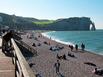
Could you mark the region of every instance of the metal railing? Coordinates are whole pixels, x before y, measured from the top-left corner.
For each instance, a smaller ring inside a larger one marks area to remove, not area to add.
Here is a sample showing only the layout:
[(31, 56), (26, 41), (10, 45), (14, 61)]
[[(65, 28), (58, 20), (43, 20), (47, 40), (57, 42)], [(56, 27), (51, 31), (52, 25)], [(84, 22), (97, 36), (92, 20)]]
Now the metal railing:
[(15, 77), (35, 77), (35, 73), (33, 72), (29, 66), (29, 65), (26, 60), (22, 54), (20, 50), (16, 44), (14, 40), (15, 39), (11, 39), (11, 41), (13, 48), (13, 63), (15, 66)]

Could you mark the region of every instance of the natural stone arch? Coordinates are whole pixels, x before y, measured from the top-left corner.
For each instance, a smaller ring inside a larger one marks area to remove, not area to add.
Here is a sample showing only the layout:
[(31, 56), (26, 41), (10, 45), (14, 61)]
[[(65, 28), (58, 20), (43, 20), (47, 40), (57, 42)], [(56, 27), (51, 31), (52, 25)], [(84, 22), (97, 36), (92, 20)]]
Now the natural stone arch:
[(91, 31), (92, 29), (93, 31), (96, 30), (95, 25), (92, 21), (89, 27)]

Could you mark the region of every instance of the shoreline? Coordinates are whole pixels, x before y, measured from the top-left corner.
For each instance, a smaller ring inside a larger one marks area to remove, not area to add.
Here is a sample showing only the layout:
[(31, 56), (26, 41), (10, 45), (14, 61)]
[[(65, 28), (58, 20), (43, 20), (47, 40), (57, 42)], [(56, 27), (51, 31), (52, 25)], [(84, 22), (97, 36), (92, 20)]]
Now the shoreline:
[[(70, 49), (67, 45), (63, 44), (60, 43), (55, 41), (56, 40), (52, 40), (44, 36), (40, 37), (37, 37), (41, 35), (40, 31), (39, 33), (35, 33), (35, 37), (39, 38), (37, 39), (39, 40), (25, 38), (28, 36), (26, 35), (24, 35), (22, 36), (23, 40), (21, 41), (23, 41), (32, 47), (37, 50), (38, 56), (34, 57), (29, 57), (31, 58), (27, 60), (29, 64), (32, 63), (36, 64), (32, 67), (31, 68), (34, 72), (39, 73), (44, 77), (57, 77), (57, 74), (55, 72), (55, 68), (53, 66), (57, 59), (57, 53), (60, 57), (61, 56), (64, 54), (66, 55), (67, 60), (65, 60), (61, 59), (60, 62), (61, 66), (60, 67), (60, 72), (63, 76), (68, 77), (86, 77), (84, 76), (89, 77), (102, 77), (97, 75), (96, 75), (92, 73), (92, 72), (95, 67), (95, 66), (93, 66), (85, 64), (83, 63), (89, 62), (95, 64), (96, 66), (97, 67), (102, 68), (103, 66), (103, 56), (96, 54), (95, 54), (91, 52), (78, 50), (77, 52), (75, 49), (72, 51)], [(55, 46), (57, 45), (62, 46), (65, 48), (58, 51), (51, 51), (50, 48), (51, 46)], [(76, 57), (72, 57), (68, 56), (68, 52), (74, 55)], [(49, 42), (50, 42), (50, 45), (44, 44), (44, 41)], [(36, 47), (32, 46), (33, 43), (37, 44), (36, 45)], [(40, 45), (42, 46), (38, 46), (38, 43), (42, 44)]]
[[(53, 40), (59, 43), (61, 43), (67, 45), (71, 45), (75, 46), (76, 45), (70, 42), (65, 42), (58, 39), (52, 38), (48, 35), (43, 32), (43, 33), (40, 34), (43, 35), (45, 37), (51, 40)], [(50, 38), (51, 38), (52, 39), (50, 39)]]
[[(73, 44), (72, 42), (69, 42), (69, 41), (68, 42), (65, 42), (58, 39), (52, 38), (52, 39), (50, 39), (50, 36), (46, 34), (46, 32), (43, 32), (43, 33), (41, 32), (41, 35), (43, 35), (45, 37), (56, 42), (69, 46), (68, 45), (73, 45), (74, 48), (75, 48), (75, 44)], [(85, 49), (85, 51), (89, 52), (94, 54), (100, 55), (100, 56), (103, 56), (103, 53), (98, 53), (97, 52), (90, 49)], [(81, 47), (78, 48), (81, 49)], [(54, 32), (53, 30), (52, 32)], [(47, 31), (48, 32), (48, 31)]]

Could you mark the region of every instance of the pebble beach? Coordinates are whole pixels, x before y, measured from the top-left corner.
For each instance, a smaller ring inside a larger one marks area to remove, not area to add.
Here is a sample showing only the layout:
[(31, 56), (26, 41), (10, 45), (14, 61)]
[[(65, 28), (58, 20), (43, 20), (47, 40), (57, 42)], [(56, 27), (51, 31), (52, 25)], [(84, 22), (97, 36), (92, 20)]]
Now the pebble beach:
[[(36, 32), (34, 37), (32, 38), (28, 38), (27, 35), (28, 37), (27, 33), (23, 35), (21, 35), (22, 39), (23, 43), (24, 42), (36, 50), (38, 55), (34, 57), (31, 57), (27, 60), (29, 64), (32, 63), (34, 64), (31, 68), (35, 73), (40, 75), (42, 77), (101, 77), (101, 75), (97, 75), (91, 72), (97, 67), (98, 68), (103, 68), (103, 56), (101, 55), (96, 54), (85, 50), (83, 51), (80, 49), (76, 50), (75, 47), (72, 52), (68, 45), (62, 44), (53, 40), (50, 38), (44, 37), (46, 36), (41, 35), (41, 33)], [(61, 56), (65, 54), (66, 56), (66, 60), (62, 59), (59, 59), (60, 65), (60, 72), (58, 74), (56, 73), (54, 65), (58, 59), (57, 57), (57, 53), (60, 57)], [(55, 47), (56, 46), (63, 47), (63, 49), (57, 50), (56, 51), (50, 50), (51, 47)], [(75, 56), (75, 57), (68, 56), (68, 52), (69, 53)], [(33, 46), (33, 43), (35, 43), (35, 46)], [(91, 64), (93, 65), (90, 65)]]

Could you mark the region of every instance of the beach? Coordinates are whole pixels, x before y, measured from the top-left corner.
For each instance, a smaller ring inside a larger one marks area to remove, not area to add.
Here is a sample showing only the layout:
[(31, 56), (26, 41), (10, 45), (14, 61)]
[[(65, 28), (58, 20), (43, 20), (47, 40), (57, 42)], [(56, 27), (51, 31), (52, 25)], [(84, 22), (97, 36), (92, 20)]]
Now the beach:
[[(103, 68), (103, 56), (84, 50), (83, 52), (80, 48), (78, 51), (74, 48), (72, 52), (68, 45), (62, 44), (53, 40), (50, 38), (48, 38), (42, 35), (41, 34), (40, 32), (36, 32), (32, 38), (28, 38), (27, 35), (29, 33), (24, 34), (26, 35), (21, 35), (22, 39), (22, 41), (29, 45), (36, 50), (38, 55), (37, 56), (28, 58), (27, 60), (29, 64), (31, 63), (35, 64), (30, 68), (37, 74), (40, 74), (41, 76), (42, 77), (102, 77), (99, 75), (97, 75), (91, 72), (97, 67), (98, 68)], [(59, 74), (56, 73), (54, 65), (56, 62), (58, 58), (57, 57), (57, 53), (60, 57), (61, 56), (65, 54), (66, 56), (66, 60), (64, 59), (59, 59), (60, 65), (60, 70)], [(56, 46), (60, 47), (64, 47), (62, 49), (56, 50), (50, 50), (51, 47), (58, 47)], [(68, 56), (68, 53), (72, 54), (73, 56), (74, 54), (74, 57)], [(35, 43), (35, 45), (32, 44)]]

